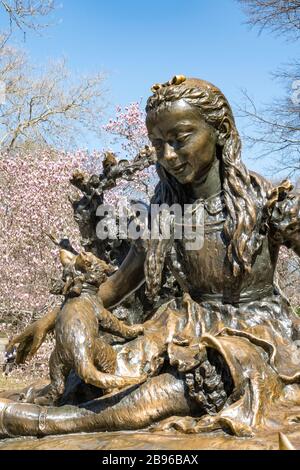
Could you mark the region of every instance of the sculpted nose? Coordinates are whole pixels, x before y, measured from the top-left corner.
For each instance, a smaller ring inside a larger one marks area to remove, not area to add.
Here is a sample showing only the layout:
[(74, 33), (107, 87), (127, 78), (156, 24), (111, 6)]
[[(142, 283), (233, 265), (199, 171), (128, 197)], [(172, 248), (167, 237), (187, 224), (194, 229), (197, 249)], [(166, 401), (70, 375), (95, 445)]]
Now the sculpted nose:
[(175, 151), (173, 147), (169, 143), (165, 143), (164, 150), (164, 159), (167, 161), (172, 161), (177, 158), (175, 157), (177, 156)]

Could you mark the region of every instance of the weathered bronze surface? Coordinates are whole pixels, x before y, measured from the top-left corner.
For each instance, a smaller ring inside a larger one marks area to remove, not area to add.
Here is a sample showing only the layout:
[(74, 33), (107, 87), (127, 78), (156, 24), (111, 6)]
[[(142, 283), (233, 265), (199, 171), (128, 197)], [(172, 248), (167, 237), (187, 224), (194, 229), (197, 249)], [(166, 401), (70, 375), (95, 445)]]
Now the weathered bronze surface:
[[(260, 176), (247, 170), (241, 160), (241, 144), (230, 106), (219, 89), (205, 81), (178, 76), (169, 82), (155, 86), (147, 104), (147, 128), (157, 156), (157, 172), (160, 179), (152, 203), (204, 204), (204, 246), (198, 250), (185, 250), (185, 240), (175, 240), (172, 246), (155, 239), (149, 242), (145, 251), (139, 246), (133, 246), (119, 269), (100, 286), (96, 298), (107, 308), (114, 306), (146, 280), (148, 298), (153, 299), (159, 295), (163, 269), (167, 264), (181, 288), (184, 295), (167, 300), (143, 325), (144, 334), (122, 345), (113, 346), (115, 357), (114, 375), (122, 377), (148, 377), (146, 381), (73, 406), (72, 402), (50, 407), (10, 401), (8, 395), (0, 400), (0, 432), (2, 436), (41, 436), (79, 432), (141, 430), (150, 427), (151, 435), (143, 433), (135, 437), (136, 447), (159, 448), (158, 442), (163, 433), (169, 448), (178, 445), (189, 448), (278, 448), (278, 431), (286, 432), (297, 448), (300, 436), (300, 352), (298, 346), (300, 322), (273, 280), (280, 246), (285, 245), (300, 256), (300, 198), (287, 180), (276, 187)], [(54, 311), (31, 326), (13, 342), (19, 342), (19, 359), (23, 360), (35, 351), (49, 329), (53, 328), (58, 312)], [(133, 448), (128, 436), (118, 434), (118, 448)], [(83, 445), (89, 446), (90, 439), (98, 440), (97, 435), (83, 438)], [(46, 445), (60, 445), (56, 438), (47, 438)], [(28, 448), (42, 445), (33, 440), (25, 444)], [(99, 448), (117, 448), (112, 444), (101, 443)], [(4, 442), (1, 448), (13, 448), (14, 443)]]

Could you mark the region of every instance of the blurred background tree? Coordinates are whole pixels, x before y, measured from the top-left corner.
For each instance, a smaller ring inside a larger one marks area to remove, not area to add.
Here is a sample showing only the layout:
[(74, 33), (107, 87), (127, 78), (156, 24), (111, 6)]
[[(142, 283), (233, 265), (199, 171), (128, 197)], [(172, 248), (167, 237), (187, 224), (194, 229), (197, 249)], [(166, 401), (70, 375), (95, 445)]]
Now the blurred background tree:
[(25, 40), (26, 32), (30, 30), (39, 33), (50, 25), (48, 20), (50, 15), (57, 7), (57, 6), (54, 0), (0, 0), (0, 7), (5, 14), (7, 15), (8, 25), (7, 31), (3, 32), (0, 41), (0, 47), (5, 45), (5, 44), (12, 36), (16, 29), (23, 32)]
[[(244, 101), (239, 109), (241, 115), (248, 118), (250, 123), (247, 134), (243, 136), (247, 143), (258, 150), (259, 159), (269, 155), (273, 163), (270, 167), (270, 173), (278, 180), (280, 172), (284, 177), (293, 177), (295, 185), (295, 191), (300, 191), (300, 58), (295, 58), (294, 60), (279, 67), (277, 71), (272, 73), (273, 78), (282, 84), (283, 94), (262, 108), (258, 108), (252, 98), (244, 91)], [(259, 33), (266, 31), (284, 38), (289, 41), (300, 41), (300, 0), (238, 0), (242, 5), (247, 16), (247, 24), (258, 29)], [(300, 259), (286, 248), (281, 248), (277, 271), (279, 285), (290, 300), (294, 308), (300, 313)]]
[[(48, 296), (51, 278), (59, 277), (60, 267), (57, 261), (57, 250), (46, 235), (46, 231), (53, 231), (56, 235), (67, 235), (75, 246), (80, 247), (80, 235), (69, 200), (78, 197), (77, 190), (68, 182), (75, 170), (99, 174), (102, 170), (102, 162), (105, 148), (92, 152), (80, 149), (85, 136), (95, 135), (99, 137), (105, 134), (110, 148), (117, 148), (118, 159), (132, 159), (148, 141), (143, 112), (139, 103), (133, 103), (123, 109), (119, 105), (116, 109), (115, 119), (105, 122), (104, 113), (106, 106), (106, 89), (107, 78), (101, 70), (92, 76), (79, 77), (70, 72), (65, 59), (54, 60), (45, 66), (33, 64), (26, 50), (26, 40), (20, 48), (13, 43), (18, 32), (40, 34), (56, 22), (52, 17), (58, 7), (56, 2), (49, 0), (0, 0), (0, 11), (7, 19), (7, 31), (0, 32), (0, 79), (5, 85), (5, 99), (0, 104), (0, 269), (2, 280), (0, 290), (0, 317), (4, 329), (7, 325), (7, 319), (13, 320), (15, 328), (22, 329), (25, 323), (40, 314), (44, 306), (54, 299)], [(120, 197), (150, 197), (153, 171), (146, 169), (136, 175), (133, 181), (120, 180), (118, 187), (107, 192), (107, 200), (115, 205)]]
[[(259, 159), (270, 155), (272, 163), (270, 169), (270, 173), (277, 176), (279, 171), (285, 176), (293, 177), (295, 181), (300, 176), (300, 58), (298, 57), (279, 67), (272, 75), (282, 86), (283, 92), (281, 97), (275, 98), (271, 103), (259, 108), (245, 90), (244, 93), (244, 101), (239, 107), (239, 112), (241, 116), (247, 117), (250, 123), (247, 134), (243, 136), (248, 144), (258, 153)], [(247, 17), (247, 25), (257, 28), (261, 35), (264, 30), (290, 41), (300, 41), (300, 0), (238, 0), (243, 7)]]
[(6, 86), (5, 99), (0, 106), (0, 148), (6, 151), (19, 150), (30, 151), (39, 148), (59, 148), (69, 150), (77, 146), (86, 132), (92, 132), (97, 135), (101, 135), (101, 123), (105, 106), (104, 101), (104, 74), (100, 72), (94, 75), (80, 78), (72, 76), (68, 68), (65, 60), (54, 61), (44, 68), (37, 68), (32, 65), (26, 53), (6, 44), (0, 50), (0, 75)]

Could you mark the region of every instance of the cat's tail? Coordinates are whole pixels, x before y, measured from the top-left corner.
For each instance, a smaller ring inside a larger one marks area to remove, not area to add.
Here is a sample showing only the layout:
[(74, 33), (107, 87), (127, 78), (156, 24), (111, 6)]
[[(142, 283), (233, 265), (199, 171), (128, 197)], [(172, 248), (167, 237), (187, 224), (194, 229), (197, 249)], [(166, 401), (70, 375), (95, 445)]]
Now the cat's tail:
[(75, 369), (80, 378), (86, 383), (93, 385), (97, 387), (105, 390), (116, 389), (120, 389), (128, 386), (143, 383), (147, 379), (147, 375), (136, 377), (123, 377), (119, 376), (109, 373), (104, 373), (98, 370), (95, 366), (92, 361), (78, 361), (75, 364)]

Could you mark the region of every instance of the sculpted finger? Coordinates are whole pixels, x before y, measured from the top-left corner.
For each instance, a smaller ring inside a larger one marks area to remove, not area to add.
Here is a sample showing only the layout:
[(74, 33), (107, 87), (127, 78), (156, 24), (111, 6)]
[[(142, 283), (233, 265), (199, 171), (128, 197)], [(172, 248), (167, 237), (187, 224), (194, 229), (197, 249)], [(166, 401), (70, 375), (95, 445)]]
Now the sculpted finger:
[(19, 334), (15, 336), (10, 340), (6, 346), (6, 352), (11, 352), (13, 348), (16, 344), (21, 343), (24, 339), (25, 336), (23, 331), (23, 333)]
[(28, 355), (28, 359), (31, 359), (40, 347), (45, 337), (45, 336), (37, 333), (33, 339), (31, 346), (30, 351)]
[(17, 364), (21, 364), (25, 363), (27, 357), (30, 350), (31, 343), (32, 342), (27, 340), (27, 341), (22, 342), (19, 346), (17, 350), (16, 358), (16, 362)]

